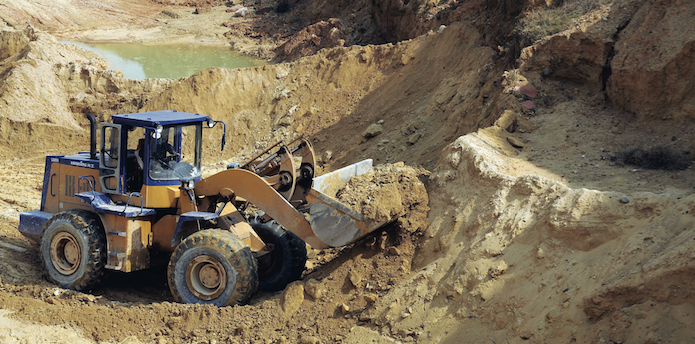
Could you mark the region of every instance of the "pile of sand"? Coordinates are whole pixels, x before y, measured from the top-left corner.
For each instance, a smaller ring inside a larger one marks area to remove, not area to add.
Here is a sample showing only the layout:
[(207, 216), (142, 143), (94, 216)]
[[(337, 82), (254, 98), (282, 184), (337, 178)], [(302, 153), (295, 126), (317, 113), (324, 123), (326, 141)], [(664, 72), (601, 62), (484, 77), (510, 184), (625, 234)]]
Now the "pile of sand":
[(415, 232), (427, 227), (428, 197), (424, 184), (419, 178), (429, 174), (425, 169), (407, 166), (402, 162), (392, 164), (379, 165), (364, 174), (351, 178), (345, 186), (337, 192), (337, 199), (365, 217), (378, 223), (396, 219), (398, 226), (409, 232)]
[[(646, 338), (662, 339), (668, 342), (686, 341), (692, 338), (695, 322), (691, 316), (694, 295), (687, 286), (695, 279), (694, 215), (695, 195), (679, 198), (671, 195), (642, 192), (627, 194), (569, 187), (560, 181), (531, 173), (538, 168), (529, 162), (508, 157), (512, 146), (498, 148), (494, 138), (500, 131), (485, 129), (459, 138), (446, 149), (430, 178), (430, 225), (424, 234), (424, 240), (413, 260), (413, 268), (418, 271), (361, 316), (370, 325), (351, 333), (355, 343), (367, 335), (382, 340), (394, 337), (424, 343), (446, 343), (488, 341), (500, 342), (510, 338), (560, 342), (638, 342)], [(671, 332), (672, 325), (680, 330)]]

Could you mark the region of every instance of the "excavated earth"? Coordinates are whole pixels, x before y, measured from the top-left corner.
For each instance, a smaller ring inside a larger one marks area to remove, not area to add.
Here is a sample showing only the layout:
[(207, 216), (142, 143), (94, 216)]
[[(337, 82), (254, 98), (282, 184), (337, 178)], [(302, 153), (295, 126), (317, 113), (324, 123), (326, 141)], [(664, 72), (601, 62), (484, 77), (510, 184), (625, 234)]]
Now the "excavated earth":
[[(424, 0), (333, 1), (303, 0), (245, 2), (253, 9), (248, 17), (234, 17), (226, 11), (231, 1), (12, 1), (0, 3), (0, 324), (0, 343), (385, 343), (562, 342), (651, 343), (692, 342), (695, 337), (695, 182), (693, 162), (695, 122), (695, 3), (677, 0), (486, 1)], [(310, 251), (305, 275), (281, 292), (257, 294), (248, 305), (221, 308), (173, 303), (162, 267), (129, 274), (113, 272), (102, 286), (85, 293), (58, 288), (45, 280), (36, 245), (17, 232), (19, 213), (39, 208), (45, 156), (88, 149), (87, 112), (106, 122), (112, 114), (161, 109), (203, 113), (228, 123), (228, 147), (220, 152), (221, 131), (211, 130), (204, 144), (206, 173), (217, 172), (233, 161), (245, 161), (275, 142), (304, 136), (311, 140), (319, 158), (318, 172), (327, 172), (366, 158), (374, 159), (377, 168), (337, 193), (341, 200), (372, 219), (398, 215), (398, 221), (348, 247)], [(61, 40), (160, 43), (173, 41), (225, 45), (274, 62), (265, 66), (233, 70), (209, 68), (187, 78), (128, 80), (100, 57), (73, 46), (61, 44)]]

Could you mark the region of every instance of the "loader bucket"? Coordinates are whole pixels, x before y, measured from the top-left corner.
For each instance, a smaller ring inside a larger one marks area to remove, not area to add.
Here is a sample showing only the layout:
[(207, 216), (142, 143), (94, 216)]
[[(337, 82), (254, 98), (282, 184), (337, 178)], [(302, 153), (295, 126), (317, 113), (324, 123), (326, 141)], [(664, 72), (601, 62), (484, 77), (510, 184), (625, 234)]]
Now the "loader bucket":
[(372, 159), (367, 159), (321, 176), (314, 178), (312, 188), (306, 198), (310, 216), (310, 225), (315, 235), (323, 242), (333, 247), (337, 247), (349, 244), (392, 221), (393, 219), (381, 222), (376, 222), (365, 218), (360, 214), (354, 211), (334, 198), (336, 194), (353, 176), (357, 176), (367, 172), (372, 169)]

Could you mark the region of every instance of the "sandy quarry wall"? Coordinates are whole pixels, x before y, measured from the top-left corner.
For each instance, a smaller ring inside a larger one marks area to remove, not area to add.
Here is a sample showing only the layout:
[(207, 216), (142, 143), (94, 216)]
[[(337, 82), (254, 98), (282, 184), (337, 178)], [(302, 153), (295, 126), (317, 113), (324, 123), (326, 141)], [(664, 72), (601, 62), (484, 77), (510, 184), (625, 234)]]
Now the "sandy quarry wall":
[(692, 24), (695, 3), (687, 1), (620, 0), (611, 6), (601, 7), (581, 19), (569, 30), (544, 38), (523, 50), (521, 56), (521, 70), (526, 73), (584, 84), (596, 92), (605, 90), (609, 100), (615, 104), (635, 113), (644, 119), (663, 119), (686, 120), (695, 117), (695, 97), (689, 90), (695, 87), (695, 61), (692, 57), (695, 47), (695, 28)]
[(527, 339), (556, 342), (633, 342), (652, 337), (673, 341), (688, 340), (691, 331), (670, 332), (668, 323), (676, 321), (678, 328), (693, 326), (693, 317), (682, 317), (678, 313), (693, 309), (694, 294), (689, 286), (695, 277), (695, 248), (692, 244), (695, 234), (691, 229), (694, 223), (695, 196), (679, 199), (666, 194), (638, 193), (628, 195), (629, 203), (620, 202), (623, 194), (585, 189), (572, 189), (560, 182), (534, 174), (534, 165), (508, 157), (514, 150), (501, 138), (505, 135), (501, 129), (489, 128), (459, 138), (444, 150), (428, 185), (431, 210), (423, 244), (413, 261), (414, 275), (376, 303), (376, 307), (364, 313), (360, 319), (370, 321), (371, 329), (353, 329), (353, 344), (366, 336), (377, 338), (381, 336), (413, 337), (422, 343), (453, 343), (483, 340)]
[[(343, 119), (335, 125), (316, 134), (318, 148), (334, 152), (334, 165), (339, 165), (366, 158), (373, 158), (378, 163), (402, 160), (411, 165), (421, 165), (427, 168), (433, 168), (439, 153), (444, 146), (459, 136), (492, 124), (504, 110), (514, 107), (510, 95), (499, 93), (501, 83), (499, 77), (502, 71), (494, 52), (482, 42), (480, 33), (474, 27), (461, 23), (456, 24), (406, 42), (411, 48), (397, 57), (402, 66), (387, 77), (382, 85), (366, 96), (354, 110), (352, 115)], [(351, 128), (348, 135), (344, 135), (345, 128)], [(343, 140), (332, 140), (333, 137), (343, 137)]]
[[(458, 136), (493, 123), (504, 109), (513, 107), (510, 96), (496, 92), (500, 87), (498, 76), (501, 71), (494, 58), (494, 51), (483, 44), (477, 30), (469, 25), (459, 23), (420, 37), (393, 45), (339, 47), (321, 51), (317, 54), (294, 62), (237, 70), (215, 69), (204, 70), (187, 79), (178, 81), (160, 95), (147, 102), (142, 110), (172, 109), (203, 113), (226, 122), (231, 133), (229, 149), (221, 153), (216, 148), (222, 131), (212, 132), (209, 142), (210, 162), (252, 156), (252, 152), (283, 139), (287, 142), (300, 135), (311, 137), (320, 157), (327, 151), (335, 152), (329, 163), (336, 168), (364, 158), (373, 158), (377, 162), (395, 162), (394, 156), (401, 155), (406, 163), (433, 166), (434, 158), (446, 143)], [(379, 132), (365, 140), (364, 130), (381, 120)]]
[(0, 31), (0, 114), (0, 145), (4, 147), (0, 152), (12, 155), (24, 149), (35, 149), (37, 141), (42, 146), (50, 146), (54, 143), (64, 147), (70, 140), (74, 145), (86, 142), (86, 128), (89, 122), (85, 119), (85, 113), (93, 113), (101, 120), (108, 120), (108, 114), (136, 111), (145, 102), (171, 84), (172, 80), (162, 79), (126, 80), (119, 71), (107, 71), (108, 63), (96, 55), (77, 47), (61, 44), (51, 35), (28, 27), (22, 30), (6, 29)]
[[(109, 77), (100, 65), (79, 54), (62, 61), (59, 54), (77, 54), (72, 51), (41, 47), (41, 35), (13, 33), (0, 41), (9, 47), (1, 65), (4, 78), (0, 99), (23, 108), (34, 119), (26, 124), (20, 111), (2, 109), (2, 137), (7, 148), (25, 136), (44, 138), (44, 145), (60, 142), (45, 139), (47, 133), (58, 138), (67, 127), (76, 128), (81, 110), (93, 105), (105, 118), (113, 111), (139, 108), (134, 102), (142, 101), (146, 109), (173, 108), (210, 114), (230, 124), (231, 148), (222, 159), (238, 151), (247, 154), (273, 140), (302, 133), (316, 134), (318, 147), (333, 148), (337, 166), (362, 155), (393, 156), (420, 161), (433, 160), (433, 171), (427, 185), (430, 198), (429, 226), (413, 262), (383, 247), (375, 259), (345, 259), (326, 275), (317, 275), (337, 299), (316, 302), (297, 292), (297, 313), (313, 315), (274, 322), (273, 329), (287, 329), (295, 340), (299, 333), (334, 332), (325, 324), (352, 317), (357, 324), (347, 341), (410, 339), (422, 342), (518, 341), (528, 339), (551, 342), (688, 342), (693, 336), (693, 302), (695, 197), (643, 192), (621, 193), (570, 187), (516, 157), (501, 128), (490, 128), (460, 137), (457, 133), (487, 126), (508, 102), (508, 97), (498, 95), (494, 51), (483, 45), (472, 27), (460, 23), (398, 45), (337, 48), (297, 62), (237, 71), (210, 69), (187, 78), (129, 94), (130, 82)], [(583, 85), (601, 91), (605, 82), (610, 99), (617, 104), (625, 97), (634, 97), (622, 105), (650, 120), (653, 96), (664, 101), (664, 111), (685, 119), (688, 100), (663, 79), (676, 68), (688, 88), (689, 59), (681, 59), (692, 45), (687, 35), (659, 44), (673, 48), (660, 59), (625, 42), (643, 42), (639, 23), (653, 28), (671, 28), (648, 18), (650, 13), (672, 14), (676, 18), (690, 10), (690, 3), (674, 1), (624, 1), (588, 16), (573, 29), (538, 42), (522, 55), (522, 72)], [(142, 339), (163, 336), (159, 329), (171, 329), (172, 337), (192, 339), (200, 333), (239, 335), (242, 340), (259, 339), (291, 296), (263, 303), (257, 308), (208, 309), (155, 301), (139, 308), (115, 306), (107, 299), (97, 309), (88, 296), (71, 294), (61, 298), (51, 292), (52, 286), (21, 289), (7, 283), (5, 294), (25, 295), (33, 305), (18, 297), (12, 307), (23, 310), (25, 318), (48, 322), (74, 317), (75, 309), (66, 307), (79, 299), (86, 315), (76, 320), (94, 339), (122, 338), (132, 330), (119, 328), (105, 335), (102, 326), (131, 313), (143, 325)], [(646, 76), (661, 88), (644, 94), (638, 81), (629, 78), (653, 67), (637, 65), (630, 57), (642, 54), (658, 62)], [(367, 278), (380, 279), (379, 298), (363, 299), (366, 284), (348, 273), (359, 266)], [(382, 134), (367, 138), (361, 133), (382, 118)], [(379, 262), (389, 258), (398, 274), (386, 277)], [(29, 274), (16, 274), (35, 278), (37, 266), (30, 264)], [(241, 318), (251, 321), (251, 328), (234, 321)], [(323, 310), (310, 313), (304, 311), (318, 304)], [(75, 59), (83, 61), (73, 70), (68, 65)], [(47, 103), (31, 104), (36, 98), (49, 98)], [(621, 95), (621, 89), (634, 90), (634, 95)], [(31, 78), (36, 79), (51, 87), (38, 87)], [(151, 309), (159, 309), (161, 316), (152, 317)], [(377, 245), (357, 249), (379, 251)], [(42, 171), (37, 167), (35, 186)], [(342, 302), (351, 307), (345, 314)], [(30, 85), (19, 89), (20, 81)]]
[[(159, 79), (131, 80), (122, 78), (120, 73), (106, 70), (106, 62), (97, 56), (78, 48), (62, 45), (49, 35), (31, 29), (2, 32), (7, 50), (0, 68), (6, 77), (1, 84), (0, 101), (13, 105), (0, 108), (0, 119), (12, 130), (0, 135), (16, 151), (21, 140), (29, 150), (32, 142), (62, 135), (60, 127), (72, 129), (58, 140), (85, 143), (87, 121), (83, 113), (94, 113), (99, 120), (108, 121), (109, 114), (166, 109), (203, 113), (229, 123), (229, 144), (224, 152), (219, 151), (220, 129), (209, 131), (206, 143), (206, 162), (241, 160), (280, 140), (290, 141), (301, 135), (312, 137), (320, 155), (329, 150), (337, 152), (330, 163), (335, 166), (347, 164), (368, 156), (380, 162), (392, 162), (393, 152), (408, 147), (412, 152), (406, 163), (434, 165), (432, 158), (446, 143), (440, 137), (450, 138), (492, 124), (506, 106), (497, 92), (496, 67), (492, 50), (482, 44), (476, 29), (464, 24), (456, 24), (424, 36), (397, 44), (326, 49), (313, 56), (291, 63), (236, 70), (207, 69), (187, 79), (171, 80)], [(363, 132), (378, 120), (385, 120), (381, 135), (367, 141), (363, 141)], [(464, 123), (443, 127), (440, 122), (464, 118)], [(340, 136), (349, 141), (326, 139)]]
[[(385, 74), (390, 73), (398, 63), (394, 56), (398, 56), (409, 48), (405, 45), (340, 48), (326, 51), (294, 63), (233, 70), (223, 69), (208, 69), (200, 72), (187, 79), (176, 82), (158, 97), (146, 103), (143, 110), (173, 109), (206, 114), (216, 119), (225, 121), (231, 134), (228, 138), (229, 145), (225, 152), (217, 155), (219, 148), (209, 150), (211, 160), (227, 159), (231, 156), (250, 157), (251, 153), (281, 140), (288, 142), (301, 135), (311, 136), (317, 132), (334, 124), (343, 117), (349, 115), (362, 98), (382, 82)], [(212, 132), (207, 142), (217, 148), (221, 132)]]
[(695, 17), (695, 3), (688, 1), (647, 1), (641, 5), (621, 32), (615, 46), (615, 54), (611, 61), (612, 73), (608, 81), (607, 90), (610, 99), (616, 104), (628, 110), (651, 118), (660, 119), (692, 120), (695, 116), (695, 96), (692, 91), (695, 87), (695, 28), (693, 21)]

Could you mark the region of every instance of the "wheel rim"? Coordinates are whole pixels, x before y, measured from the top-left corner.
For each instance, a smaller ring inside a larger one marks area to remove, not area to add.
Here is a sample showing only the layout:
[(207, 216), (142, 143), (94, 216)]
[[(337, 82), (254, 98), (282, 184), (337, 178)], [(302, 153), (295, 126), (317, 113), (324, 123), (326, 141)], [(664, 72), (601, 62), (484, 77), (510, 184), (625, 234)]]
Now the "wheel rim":
[(55, 268), (63, 275), (70, 275), (76, 272), (80, 265), (81, 257), (80, 247), (75, 237), (69, 233), (65, 232), (59, 233), (52, 239), (50, 249), (51, 260)]
[(198, 256), (191, 261), (186, 270), (186, 281), (190, 290), (195, 297), (204, 300), (211, 300), (217, 298), (225, 289), (227, 282), (227, 274), (223, 266), (218, 260), (208, 256)]

